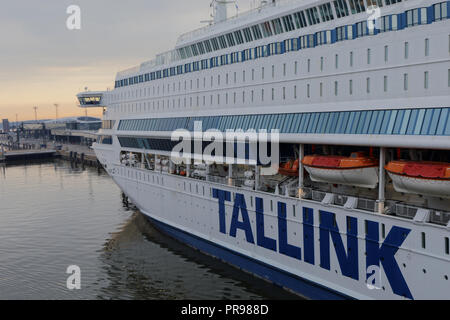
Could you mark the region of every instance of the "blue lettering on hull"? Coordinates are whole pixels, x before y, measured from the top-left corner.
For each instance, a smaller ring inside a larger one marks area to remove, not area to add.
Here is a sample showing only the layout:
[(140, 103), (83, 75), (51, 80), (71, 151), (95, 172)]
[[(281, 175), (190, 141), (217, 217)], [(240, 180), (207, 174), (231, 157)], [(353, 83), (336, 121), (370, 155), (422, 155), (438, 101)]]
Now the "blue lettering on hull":
[[(277, 206), (278, 228), (278, 239), (269, 238), (265, 234), (265, 228), (263, 198), (256, 197), (255, 201), (256, 223), (256, 245), (264, 248), (312, 265), (317, 265), (324, 270), (330, 270), (330, 262), (331, 246), (333, 246), (337, 257), (340, 270), (343, 276), (359, 281), (358, 218), (348, 216), (345, 238), (341, 236), (341, 230), (337, 224), (335, 213), (324, 211), (319, 212), (320, 217), (319, 236), (320, 240), (318, 261), (316, 261), (314, 236), (315, 236), (314, 219), (314, 209), (303, 207), (303, 243), (288, 243), (288, 222), (286, 214), (286, 203), (278, 202)], [(367, 225), (366, 246), (366, 268), (382, 265), (385, 274), (394, 294), (413, 299), (412, 295), (394, 256), (412, 230), (393, 226), (383, 243), (380, 246), (379, 237), (379, 223), (374, 221), (366, 220)], [(221, 233), (236, 237), (238, 229), (245, 233), (246, 242), (255, 244), (255, 239), (244, 195), (237, 193), (234, 200), (232, 217), (228, 230), (226, 225), (225, 202), (231, 200), (231, 192), (213, 189), (213, 197), (218, 199), (219, 227)], [(365, 281), (369, 279), (370, 274), (367, 274)]]

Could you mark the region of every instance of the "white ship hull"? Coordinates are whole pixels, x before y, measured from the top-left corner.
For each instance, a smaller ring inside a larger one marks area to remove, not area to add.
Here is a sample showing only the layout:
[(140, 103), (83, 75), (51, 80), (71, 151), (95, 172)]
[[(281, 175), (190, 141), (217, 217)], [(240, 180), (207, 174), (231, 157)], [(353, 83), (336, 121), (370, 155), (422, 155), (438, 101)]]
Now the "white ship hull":
[[(448, 54), (450, 1), (384, 1), (378, 26), (370, 30), (366, 9), (354, 6), (368, 1), (272, 1), (265, 7), (181, 36), (174, 49), (136, 67), (117, 73), (114, 90), (102, 92), (82, 92), (78, 96), (81, 107), (106, 107), (99, 143), (94, 146), (98, 158), (122, 190), (150, 220), (174, 237), (222, 260), (309, 298), (404, 299), (450, 299), (450, 200), (426, 196), (417, 185), (406, 179), (396, 181), (401, 190), (414, 188), (420, 195), (398, 193), (387, 184), (383, 168), (386, 161), (405, 158), (450, 162), (450, 111), (449, 104), (450, 63)], [(278, 160), (304, 156), (310, 154), (343, 155), (370, 149), (379, 161), (382, 175), (374, 168), (343, 172), (310, 169), (311, 181), (300, 167), (298, 177), (269, 176), (258, 162), (245, 166), (232, 161), (245, 158), (231, 155), (231, 161), (219, 162), (209, 180), (205, 169), (201, 176), (191, 163), (187, 166), (168, 161), (168, 167), (157, 161), (169, 160), (174, 146), (173, 133), (180, 130), (195, 139), (192, 153), (198, 157), (213, 144), (202, 140), (204, 132), (225, 134), (229, 131), (264, 134), (247, 140), (267, 141), (267, 130), (278, 129), (280, 133), (269, 142), (279, 141), (280, 150)], [(448, 184), (426, 186), (431, 194), (439, 194)], [(254, 172), (254, 180), (242, 175), (247, 170)]]
[[(403, 219), (335, 206), (326, 206), (317, 202), (267, 194), (158, 172), (122, 166), (106, 162), (107, 170), (117, 184), (143, 214), (164, 231), (181, 241), (215, 257), (308, 298), (319, 299), (446, 299), (450, 296), (450, 286), (445, 279), (448, 275), (448, 261), (417, 248), (417, 235), (424, 232), (430, 235), (427, 241), (429, 248), (440, 246), (440, 240), (448, 233), (447, 229)], [(221, 206), (215, 192), (229, 193), (230, 197), (225, 199), (223, 217), (220, 212)], [(327, 230), (323, 220), (335, 217), (338, 230)], [(264, 217), (257, 219), (256, 198), (262, 198)], [(97, 146), (96, 151), (100, 158), (105, 159), (109, 152)], [(238, 205), (232, 199), (241, 199)], [(380, 254), (384, 256), (384, 260), (380, 260)], [(247, 226), (243, 225), (248, 217)], [(319, 223), (319, 211), (322, 216)], [(380, 276), (374, 279), (373, 274)], [(237, 205), (241, 210), (236, 211)]]

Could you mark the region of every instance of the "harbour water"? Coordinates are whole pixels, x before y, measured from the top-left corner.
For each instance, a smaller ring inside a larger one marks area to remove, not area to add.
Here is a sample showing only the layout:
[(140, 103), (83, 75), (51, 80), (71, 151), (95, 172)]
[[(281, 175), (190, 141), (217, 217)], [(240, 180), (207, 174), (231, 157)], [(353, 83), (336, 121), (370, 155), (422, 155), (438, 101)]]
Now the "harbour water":
[[(93, 168), (77, 168), (65, 161), (53, 161), (0, 167), (0, 299), (161, 299), (297, 299), (298, 297), (192, 249), (160, 233), (138, 212), (123, 205), (120, 190), (106, 174)], [(69, 276), (66, 272), (70, 265), (77, 265), (81, 270), (81, 290), (67, 290), (66, 281)]]

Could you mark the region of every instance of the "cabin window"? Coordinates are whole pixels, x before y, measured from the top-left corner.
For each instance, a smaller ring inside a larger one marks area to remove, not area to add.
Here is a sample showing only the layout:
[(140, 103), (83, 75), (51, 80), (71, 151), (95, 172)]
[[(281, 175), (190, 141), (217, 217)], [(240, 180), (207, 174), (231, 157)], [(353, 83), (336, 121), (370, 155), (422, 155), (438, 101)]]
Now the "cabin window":
[(347, 232), (350, 232), (351, 230), (351, 218), (347, 216), (346, 218), (347, 222)]
[(426, 236), (425, 232), (422, 232), (421, 235), (422, 248), (425, 249), (426, 249)]
[(445, 252), (448, 256), (450, 253), (450, 242), (448, 237), (446, 237), (445, 240)]
[(344, 0), (334, 0), (334, 5), (338, 19), (349, 15), (349, 12), (346, 1)]
[(356, 14), (365, 11), (365, 9), (364, 0), (349, 0), (350, 8), (352, 14)]

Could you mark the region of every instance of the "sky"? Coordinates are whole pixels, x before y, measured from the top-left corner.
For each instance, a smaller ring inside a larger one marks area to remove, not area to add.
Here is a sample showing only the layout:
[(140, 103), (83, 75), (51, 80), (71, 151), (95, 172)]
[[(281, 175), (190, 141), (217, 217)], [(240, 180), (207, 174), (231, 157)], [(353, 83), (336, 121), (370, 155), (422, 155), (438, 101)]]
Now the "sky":
[[(114, 88), (115, 73), (154, 58), (156, 54), (173, 49), (179, 35), (204, 25), (200, 21), (208, 20), (211, 14), (210, 0), (131, 0), (127, 1), (95, 0), (0, 0), (0, 119), (6, 118), (12, 121), (34, 120), (35, 116), (33, 107), (37, 106), (37, 119), (52, 119), (56, 117), (56, 109), (54, 105), (58, 104), (58, 117), (84, 115), (86, 111), (77, 106), (76, 94), (87, 89), (101, 91)], [(77, 5), (81, 10), (81, 30), (69, 30), (65, 24), (70, 15), (66, 11), (70, 5)], [(239, 11), (246, 11), (250, 6), (250, 1), (240, 0)], [(100, 116), (100, 110), (88, 109), (88, 116)], [(230, 7), (230, 13), (234, 14), (236, 9)]]

